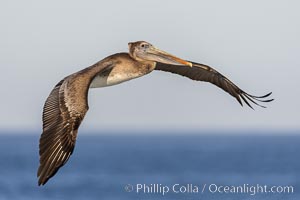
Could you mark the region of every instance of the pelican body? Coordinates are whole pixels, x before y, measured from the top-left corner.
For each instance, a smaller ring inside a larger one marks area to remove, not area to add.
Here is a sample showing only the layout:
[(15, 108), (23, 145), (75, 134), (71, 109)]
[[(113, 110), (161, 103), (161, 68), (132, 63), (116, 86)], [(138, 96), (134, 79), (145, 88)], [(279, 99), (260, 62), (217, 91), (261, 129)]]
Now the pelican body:
[[(118, 53), (120, 54), (115, 54), (104, 59), (104, 62), (110, 62), (116, 67), (112, 67), (105, 70), (101, 73), (97, 74), (93, 79), (91, 83), (90, 88), (94, 88), (103, 87), (109, 86), (117, 84), (136, 78), (143, 76), (149, 73), (154, 70), (155, 66), (155, 62), (146, 62), (142, 63), (135, 60), (130, 57), (129, 54), (123, 53)], [(124, 67), (122, 66), (132, 66), (130, 67)]]
[(51, 92), (46, 101), (43, 110), (43, 132), (41, 135), (39, 147), (40, 163), (37, 174), (39, 178), (38, 184), (43, 185), (66, 163), (73, 152), (75, 145), (78, 129), (88, 109), (88, 92), (89, 88), (94, 88), (110, 86), (143, 76), (155, 70), (159, 70), (178, 74), (189, 78), (193, 80), (209, 82), (217, 86), (225, 91), (235, 98), (242, 106), (244, 101), (248, 106), (252, 108), (250, 102), (262, 107), (258, 102), (269, 102), (274, 99), (264, 99), (272, 93), (261, 96), (254, 96), (245, 92), (224, 76), (209, 66), (184, 60), (161, 50), (149, 43), (144, 41), (128, 43), (130, 53), (118, 53), (107, 57), (93, 65), (66, 77), (57, 84)]

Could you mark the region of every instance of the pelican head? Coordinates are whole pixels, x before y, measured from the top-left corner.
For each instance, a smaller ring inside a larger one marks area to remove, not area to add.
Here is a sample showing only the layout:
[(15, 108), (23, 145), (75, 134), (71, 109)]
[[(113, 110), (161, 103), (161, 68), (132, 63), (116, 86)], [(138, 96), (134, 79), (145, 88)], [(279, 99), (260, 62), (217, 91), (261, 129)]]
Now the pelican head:
[(166, 64), (177, 65), (184, 65), (192, 67), (192, 63), (189, 62), (177, 57), (170, 54), (159, 49), (154, 47), (153, 45), (147, 42), (143, 41), (138, 41), (136, 42), (132, 42), (128, 43), (130, 56), (134, 59), (141, 62), (146, 61), (158, 62)]

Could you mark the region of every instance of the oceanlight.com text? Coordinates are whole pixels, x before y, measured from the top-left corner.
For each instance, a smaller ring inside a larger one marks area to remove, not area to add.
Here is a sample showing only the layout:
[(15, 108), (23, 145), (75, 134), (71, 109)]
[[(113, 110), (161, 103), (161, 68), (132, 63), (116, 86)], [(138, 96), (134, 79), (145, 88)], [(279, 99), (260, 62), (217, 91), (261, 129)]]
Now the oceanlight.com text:
[(149, 194), (166, 195), (170, 193), (179, 194), (202, 194), (206, 193), (215, 194), (246, 194), (250, 195), (263, 194), (294, 194), (294, 187), (290, 185), (283, 185), (285, 186), (277, 185), (272, 185), (272, 186), (260, 184), (252, 184), (230, 185), (225, 185), (210, 183), (212, 184), (181, 184), (177, 183), (168, 185), (159, 183), (155, 184), (143, 184), (140, 183), (136, 184), (127, 184), (124, 188), (126, 192), (133, 192), (137, 194)]

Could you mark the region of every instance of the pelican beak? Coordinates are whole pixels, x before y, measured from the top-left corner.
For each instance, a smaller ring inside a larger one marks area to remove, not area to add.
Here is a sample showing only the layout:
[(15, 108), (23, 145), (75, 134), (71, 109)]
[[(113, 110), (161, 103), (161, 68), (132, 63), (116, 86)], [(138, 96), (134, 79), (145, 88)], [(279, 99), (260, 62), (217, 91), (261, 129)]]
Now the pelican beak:
[(151, 46), (147, 52), (151, 56), (153, 61), (160, 62), (165, 64), (178, 65), (183, 65), (192, 67), (193, 66), (192, 63), (184, 60), (175, 56), (161, 50), (152, 46), (152, 48)]

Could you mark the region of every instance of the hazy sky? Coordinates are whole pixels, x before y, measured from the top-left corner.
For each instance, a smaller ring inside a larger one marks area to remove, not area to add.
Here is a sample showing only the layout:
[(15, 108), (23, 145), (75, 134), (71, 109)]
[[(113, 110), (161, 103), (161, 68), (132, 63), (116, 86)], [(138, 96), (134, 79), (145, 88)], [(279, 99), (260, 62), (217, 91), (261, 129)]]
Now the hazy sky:
[(154, 72), (144, 77), (116, 86), (91, 90), (89, 94), (89, 110), (80, 130), (97, 130), (100, 134), (103, 130), (130, 129), (193, 129), (197, 130), (210, 129), (300, 129), (300, 77), (300, 22), (299, 1), (263, 1), (259, 0), (245, 1), (236, 0), (182, 1), (169, 0), (133, 1), (75, 1), (47, 1), (29, 0), (25, 1), (1, 0), (0, 5), (0, 55), (1, 77), (0, 81), (1, 101), (0, 129), (25, 129), (42, 130), (41, 115), (44, 102), (54, 85), (64, 77), (90, 65), (114, 53), (127, 51), (127, 43), (131, 41), (145, 40), (166, 51), (183, 58), (210, 65), (225, 75), (250, 94), (259, 95), (272, 91), (275, 101), (267, 105), (267, 109), (258, 108), (254, 111), (246, 107), (240, 107), (237, 101), (226, 93), (211, 84), (192, 81), (183, 77), (163, 72)]

